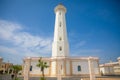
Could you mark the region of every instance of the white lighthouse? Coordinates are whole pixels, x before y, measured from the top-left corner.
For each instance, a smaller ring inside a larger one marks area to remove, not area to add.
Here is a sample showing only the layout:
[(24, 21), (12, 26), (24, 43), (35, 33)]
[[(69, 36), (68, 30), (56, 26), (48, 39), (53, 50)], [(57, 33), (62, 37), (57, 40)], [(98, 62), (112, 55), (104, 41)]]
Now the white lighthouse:
[(59, 5), (55, 7), (54, 11), (56, 15), (55, 22), (54, 37), (54, 39), (52, 47), (52, 57), (67, 57), (69, 53), (69, 46), (67, 36), (66, 26), (66, 22), (65, 17), (66, 9), (63, 5), (59, 4)]
[[(66, 21), (65, 19), (66, 9), (63, 5), (60, 4), (56, 6), (54, 10), (55, 14), (55, 25), (54, 34), (54, 38), (52, 46), (52, 56), (50, 57), (42, 57), (42, 61), (46, 62), (49, 67), (47, 68), (45, 68), (44, 72), (45, 76), (50, 77), (58, 77), (56, 78), (61, 79), (61, 76), (65, 78), (68, 78), (68, 76), (74, 77), (78, 77), (79, 80), (80, 80), (80, 76), (88, 76), (89, 78), (89, 72), (90, 74), (99, 75), (99, 61), (98, 57), (78, 57), (80, 56), (75, 57), (69, 56), (69, 45), (67, 36)], [(29, 80), (30, 77), (41, 76), (42, 76), (42, 73), (36, 65), (38, 64), (38, 60), (40, 59), (39, 55), (38, 57), (28, 57), (24, 59), (23, 70), (24, 80)], [(92, 79), (95, 76), (91, 75)], [(73, 54), (75, 53), (70, 53)], [(70, 79), (73, 80), (75, 79)]]

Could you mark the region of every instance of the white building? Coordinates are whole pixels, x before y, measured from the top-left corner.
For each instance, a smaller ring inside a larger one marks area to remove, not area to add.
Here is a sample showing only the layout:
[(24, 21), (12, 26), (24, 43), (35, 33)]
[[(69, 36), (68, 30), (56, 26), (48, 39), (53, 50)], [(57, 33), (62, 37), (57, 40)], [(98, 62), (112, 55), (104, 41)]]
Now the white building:
[(103, 64), (100, 65), (100, 71), (102, 75), (120, 75), (120, 56), (118, 59), (118, 62), (111, 62)]
[[(45, 75), (48, 76), (53, 77), (57, 77), (59, 75), (66, 77), (67, 76), (88, 76), (89, 74), (89, 73), (97, 75), (99, 75), (99, 59), (96, 57), (70, 57), (69, 54), (69, 44), (67, 36), (66, 25), (65, 15), (67, 11), (66, 12), (66, 8), (63, 5), (59, 4), (60, 5), (56, 6), (54, 10), (56, 15), (55, 21), (54, 38), (52, 46), (52, 57), (46, 58), (48, 57), (43, 57), (42, 60), (46, 62), (47, 62), (47, 63), (50, 67), (46, 69), (45, 70)], [(23, 68), (24, 66), (23, 74), (25, 78), (26, 76), (26, 80), (27, 80), (28, 75), (29, 76), (38, 76), (42, 75), (40, 70), (36, 65), (38, 62), (39, 57), (28, 57), (24, 59), (24, 65)]]

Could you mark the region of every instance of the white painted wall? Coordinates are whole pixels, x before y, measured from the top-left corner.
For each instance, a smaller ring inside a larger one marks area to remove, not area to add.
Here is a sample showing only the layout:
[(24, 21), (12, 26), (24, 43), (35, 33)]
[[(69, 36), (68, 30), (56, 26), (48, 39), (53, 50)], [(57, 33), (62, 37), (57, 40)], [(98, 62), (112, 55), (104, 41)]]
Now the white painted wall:
[(69, 75), (70, 75), (70, 61), (67, 60), (66, 63), (66, 74)]
[(57, 64), (56, 66), (56, 61), (52, 61), (51, 64), (51, 75), (56, 75), (56, 68)]
[[(72, 73), (76, 75), (79, 74), (88, 74), (89, 73), (88, 62), (88, 61), (79, 60), (77, 61), (72, 61)], [(78, 65), (82, 66), (81, 67), (81, 71), (78, 71)]]
[(108, 75), (114, 74), (114, 70), (112, 66), (107, 66), (105, 67), (101, 67), (100, 70), (101, 72), (102, 70), (103, 74)]
[[(72, 64), (72, 70), (73, 72), (72, 73), (76, 75), (81, 74), (89, 74), (89, 68), (88, 61), (86, 60), (75, 60), (77, 61), (73, 61)], [(99, 69), (98, 62), (97, 61), (93, 61), (92, 64), (93, 65), (95, 74), (99, 74)], [(78, 71), (78, 65), (82, 66), (81, 67), (81, 71)]]
[[(70, 59), (72, 60), (66, 60), (66, 63), (65, 60), (61, 60), (61, 62), (55, 62), (59, 60), (51, 61), (45, 61), (48, 65), (52, 64), (51, 65), (49, 68), (45, 69), (45, 73), (46, 75), (50, 73), (51, 73), (51, 76), (55, 76), (59, 74), (59, 71), (61, 75), (64, 75), (65, 73), (65, 67), (66, 69), (66, 75), (70, 75), (71, 74), (70, 70), (72, 67), (72, 74), (75, 75), (85, 74), (89, 74), (89, 69), (88, 60), (84, 60), (80, 59), (78, 60), (74, 60)], [(31, 60), (32, 70), (31, 72), (30, 70), (30, 74), (42, 74), (42, 72), (41, 72), (39, 67), (35, 66), (38, 64), (38, 61)], [(99, 70), (98, 63), (97, 61), (93, 61), (92, 64), (94, 67), (95, 74), (99, 74)], [(104, 73), (109, 73), (107, 71), (109, 70), (106, 68), (102, 69), (104, 70)], [(78, 65), (82, 66), (81, 67), (81, 71), (78, 71)], [(110, 72), (111, 70), (111, 74), (113, 70), (110, 68), (109, 69)], [(48, 71), (52, 70), (51, 71), (51, 72)], [(71, 62), (71, 66), (70, 64)]]
[(103, 67), (100, 68), (100, 73), (106, 74), (105, 73), (105, 68)]
[(94, 72), (95, 74), (99, 74), (99, 66), (98, 61), (94, 61), (91, 63), (95, 66), (93, 66), (94, 68)]
[(64, 73), (65, 69), (64, 60), (60, 60), (62, 61), (57, 61), (57, 74), (59, 75), (63, 75), (65, 72)]

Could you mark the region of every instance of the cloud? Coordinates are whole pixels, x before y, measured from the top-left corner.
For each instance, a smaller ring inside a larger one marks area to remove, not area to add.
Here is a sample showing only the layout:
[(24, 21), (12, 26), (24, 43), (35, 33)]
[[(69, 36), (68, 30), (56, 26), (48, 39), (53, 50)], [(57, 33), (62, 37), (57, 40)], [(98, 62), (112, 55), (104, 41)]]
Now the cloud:
[[(26, 32), (24, 31), (24, 27), (19, 24), (18, 24), (11, 22), (3, 20), (0, 20), (0, 40), (2, 40), (5, 42), (1, 45), (0, 46), (0, 53), (11, 53), (15, 54), (17, 53), (24, 56), (37, 56), (49, 54), (51, 52), (51, 48), (52, 38), (48, 37), (44, 37), (33, 35), (28, 32)], [(8, 43), (10, 44), (8, 48), (7, 42)]]
[(9, 38), (10, 40), (11, 36), (12, 38), (15, 32), (16, 31), (21, 29), (22, 27), (19, 25), (14, 23), (14, 24), (7, 21), (0, 20), (0, 38), (8, 40)]
[(73, 49), (70, 50), (70, 54), (73, 56), (100, 56), (98, 54), (103, 52), (103, 50), (98, 48), (96, 48), (91, 45), (89, 49), (89, 40), (78, 40), (77, 42), (77, 39), (75, 43), (74, 41), (74, 43), (71, 48)]
[(17, 51), (12, 48), (9, 48), (5, 46), (0, 46), (0, 53), (7, 53), (14, 54), (18, 54)]
[(81, 52), (84, 53), (97, 53), (103, 51), (99, 49), (83, 49), (78, 51), (81, 53)]
[[(77, 55), (82, 56), (100, 56), (98, 55), (104, 51), (100, 49), (78, 49), (74, 51), (70, 54), (73, 56), (79, 56)], [(74, 54), (73, 55), (73, 53), (74, 53)]]
[(84, 41), (81, 41), (75, 46), (79, 47), (83, 46), (88, 42)]

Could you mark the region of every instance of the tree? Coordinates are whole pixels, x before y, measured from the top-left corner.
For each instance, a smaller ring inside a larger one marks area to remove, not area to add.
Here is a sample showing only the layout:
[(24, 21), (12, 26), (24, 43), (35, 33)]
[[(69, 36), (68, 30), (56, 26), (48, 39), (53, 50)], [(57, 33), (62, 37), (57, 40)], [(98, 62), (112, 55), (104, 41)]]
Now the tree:
[(42, 57), (40, 57), (39, 61), (38, 59), (38, 64), (35, 66), (39, 67), (42, 73), (42, 75), (41, 80), (45, 80), (44, 69), (49, 67), (47, 64), (47, 62), (42, 61)]
[(17, 80), (17, 75), (20, 70), (22, 70), (22, 66), (20, 65), (13, 65), (12, 67), (15, 79), (16, 80)]

